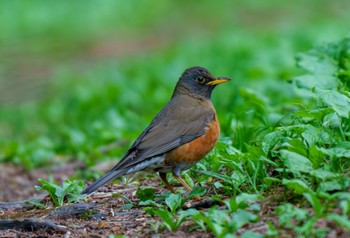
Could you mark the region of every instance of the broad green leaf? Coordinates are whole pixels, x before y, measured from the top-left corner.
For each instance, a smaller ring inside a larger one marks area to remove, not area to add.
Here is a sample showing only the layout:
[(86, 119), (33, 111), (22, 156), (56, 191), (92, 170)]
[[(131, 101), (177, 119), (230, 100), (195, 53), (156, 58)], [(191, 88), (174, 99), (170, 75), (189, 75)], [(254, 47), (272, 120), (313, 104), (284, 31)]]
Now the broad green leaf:
[(276, 211), (279, 216), (279, 222), (281, 225), (285, 225), (290, 227), (294, 227), (292, 220), (295, 219), (298, 221), (301, 221), (307, 219), (309, 215), (309, 211), (305, 209), (299, 208), (289, 203), (285, 203), (277, 207)]
[(268, 154), (269, 151), (275, 147), (275, 145), (279, 142), (281, 142), (282, 138), (285, 136), (283, 132), (279, 131), (275, 131), (270, 133), (265, 136), (262, 142), (262, 149), (264, 152), (264, 153)]
[(308, 148), (307, 147), (301, 138), (293, 138), (283, 144), (285, 146), (287, 146), (288, 150), (288, 151), (297, 153), (298, 154), (303, 156), (307, 156), (307, 152)]
[(329, 108), (319, 108), (321, 109), (306, 110), (294, 112), (294, 116), (300, 117), (303, 118), (310, 120), (315, 120), (321, 122), (322, 122), (323, 118), (327, 115), (333, 112), (333, 110)]
[(332, 148), (319, 148), (322, 152), (330, 156), (331, 157), (339, 157), (350, 158), (350, 142), (345, 142), (337, 144), (337, 146)]
[(332, 213), (328, 215), (327, 218), (329, 220), (336, 222), (339, 226), (344, 228), (348, 231), (350, 231), (350, 222), (349, 217), (345, 216), (342, 216), (335, 213)]
[(311, 73), (317, 74), (328, 75), (332, 75), (336, 72), (337, 68), (335, 64), (336, 62), (329, 57), (328, 57), (317, 49), (313, 49), (305, 53), (302, 53), (298, 54), (296, 58), (298, 66), (306, 70)]
[(193, 189), (188, 196), (190, 198), (192, 198), (196, 196), (202, 196), (206, 193), (206, 189), (202, 187), (197, 187)]
[(179, 194), (170, 194), (165, 200), (165, 202), (170, 209), (173, 214), (181, 205), (182, 203), (181, 195)]
[(239, 237), (244, 238), (262, 238), (266, 236), (262, 234), (261, 234), (251, 231), (247, 230), (249, 231), (246, 231)]
[(309, 149), (309, 158), (312, 163), (314, 169), (316, 169), (320, 167), (324, 160), (324, 154), (316, 145), (312, 145)]
[(292, 189), (296, 194), (302, 194), (306, 192), (310, 191), (310, 189), (308, 185), (302, 181), (298, 179), (290, 179), (292, 180), (287, 179), (283, 179), (282, 182), (282, 184), (286, 186), (288, 189)]
[(344, 189), (344, 187), (339, 181), (335, 180), (334, 181), (330, 181), (322, 182), (319, 184), (317, 192), (318, 191), (328, 192), (335, 191), (339, 191), (343, 189)]
[(191, 217), (198, 214), (199, 212), (195, 209), (187, 209), (189, 210), (181, 211), (179, 213), (179, 217), (177, 221), (177, 227), (179, 227), (184, 220), (188, 217)]
[(155, 197), (155, 189), (151, 187), (145, 188), (143, 189), (139, 187), (137, 190), (136, 194), (140, 200), (140, 201), (144, 201), (151, 200)]
[(348, 216), (346, 215), (350, 214), (350, 201), (342, 200), (341, 202), (340, 200), (339, 206), (342, 210), (342, 213), (344, 216)]
[(337, 86), (337, 82), (336, 78), (332, 75), (328, 75), (316, 74), (315, 75), (311, 74), (306, 74), (308, 75), (297, 76), (299, 77), (294, 77), (293, 79), (297, 87), (301, 89), (308, 89), (304, 91), (307, 95), (309, 92), (311, 96), (311, 90), (316, 87), (326, 89), (331, 89), (336, 87)]
[(312, 206), (317, 217), (321, 217), (323, 213), (323, 205), (320, 200), (315, 194), (311, 192), (308, 192), (303, 194), (305, 198), (309, 201)]
[(232, 199), (227, 199), (223, 201), (225, 205), (226, 205), (230, 212), (236, 212), (239, 207), (237, 202), (236, 199), (230, 198)]
[(325, 115), (325, 116), (322, 123), (323, 127), (328, 129), (331, 128), (341, 128), (342, 126), (342, 118), (335, 112), (331, 109), (333, 112), (329, 114)]
[(334, 143), (334, 140), (330, 134), (325, 129), (321, 127), (317, 127), (307, 124), (306, 126), (305, 124), (304, 130), (302, 133), (302, 137), (304, 138), (307, 143), (308, 146), (310, 147), (315, 144), (319, 145), (320, 144), (330, 144)]
[(341, 175), (331, 172), (331, 171), (320, 168), (319, 169), (313, 170), (312, 169), (309, 173), (314, 176), (322, 180), (333, 179), (341, 177), (339, 176)]
[(337, 71), (337, 66), (335, 60), (328, 56), (324, 52), (320, 52), (319, 49), (313, 49), (305, 53), (298, 54), (296, 58), (297, 59), (297, 63), (299, 67), (305, 69), (310, 74), (303, 75), (295, 78), (296, 85), (301, 88), (309, 89), (310, 90), (313, 88), (318, 87), (316, 88), (331, 89), (336, 88), (338, 84), (337, 79), (334, 75)]
[(175, 231), (177, 227), (176, 224), (176, 220), (175, 222), (174, 218), (170, 212), (164, 209), (155, 209), (154, 208), (153, 213), (159, 216), (163, 220), (166, 227), (171, 231)]
[[(221, 223), (221, 221), (220, 219), (216, 219), (216, 217), (214, 217), (213, 218), (212, 213), (210, 209), (209, 212), (207, 214), (201, 213), (198, 214), (193, 216), (192, 219), (205, 230), (207, 229), (207, 227), (214, 233), (216, 237), (222, 237), (224, 232), (224, 229)], [(225, 214), (223, 210), (221, 216), (223, 218), (228, 218), (226, 214)]]
[(250, 223), (251, 222), (255, 222), (257, 221), (259, 217), (251, 212), (250, 212), (246, 210), (240, 209), (234, 214), (233, 219), (233, 220), (231, 223), (235, 228), (236, 231), (246, 224)]
[(261, 195), (257, 194), (252, 194), (242, 193), (238, 195), (235, 199), (238, 205), (242, 203), (248, 204), (247, 203), (256, 201), (261, 199)]
[(273, 177), (265, 177), (263, 180), (265, 184), (269, 186), (274, 183), (281, 183), (281, 179)]
[(286, 167), (293, 173), (304, 172), (309, 172), (311, 169), (312, 171), (312, 163), (305, 157), (301, 155), (294, 152), (291, 152), (287, 150), (281, 150), (281, 157)]
[(349, 118), (350, 108), (350, 98), (345, 95), (338, 92), (334, 90), (325, 90), (317, 88), (315, 90), (316, 95), (320, 98), (327, 104), (340, 116), (348, 119)]

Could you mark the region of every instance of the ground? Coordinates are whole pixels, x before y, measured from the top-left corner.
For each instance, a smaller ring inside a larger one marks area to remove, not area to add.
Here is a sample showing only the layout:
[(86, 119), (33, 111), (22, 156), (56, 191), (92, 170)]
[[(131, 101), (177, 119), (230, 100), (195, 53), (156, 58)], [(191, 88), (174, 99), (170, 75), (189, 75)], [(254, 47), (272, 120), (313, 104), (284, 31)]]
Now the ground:
[[(74, 206), (86, 206), (83, 210), (75, 213), (71, 211), (61, 213), (53, 208), (51, 200), (45, 193), (35, 190), (34, 185), (38, 185), (37, 177), (46, 178), (49, 170), (56, 181), (63, 181), (74, 174), (78, 168), (83, 168), (82, 164), (76, 163), (71, 166), (37, 169), (27, 174), (21, 167), (8, 164), (2, 165), (3, 171), (0, 175), (0, 201), (4, 201), (0, 206), (1, 210), (0, 219), (17, 218), (31, 218), (37, 220), (48, 220), (59, 226), (61, 230), (47, 231), (43, 230), (33, 231), (27, 231), (11, 229), (0, 231), (0, 237), (47, 237), (51, 236), (60, 237), (106, 237), (111, 234), (118, 235), (123, 235), (130, 237), (216, 237), (213, 233), (203, 231), (199, 229), (193, 229), (195, 222), (185, 221), (175, 233), (159, 226), (161, 219), (156, 216), (151, 216), (144, 211), (142, 207), (134, 207), (130, 209), (121, 209), (126, 203), (125, 199), (113, 196), (113, 192), (126, 197), (135, 204), (139, 204), (139, 199), (136, 195), (137, 188), (151, 186), (155, 188), (157, 194), (168, 193), (167, 189), (162, 185), (160, 179), (156, 176), (145, 179), (141, 179), (138, 183), (118, 183), (110, 184), (101, 188), (94, 194)], [(259, 215), (263, 218), (258, 222), (246, 225), (237, 231), (235, 235), (240, 235), (249, 230), (259, 234), (266, 234), (269, 222), (278, 227), (278, 217), (274, 213), (283, 192), (281, 188), (258, 204), (262, 207)], [(349, 233), (332, 223), (324, 219), (316, 223), (319, 228), (326, 227), (333, 228), (326, 237), (348, 237)], [(40, 209), (27, 204), (15, 205), (10, 202), (26, 200), (33, 197), (41, 200), (43, 204), (48, 205), (46, 209)], [(279, 232), (279, 237), (295, 237), (295, 231), (284, 229)], [(192, 207), (202, 203), (201, 199), (195, 198), (187, 202), (184, 206)], [(206, 195), (213, 195), (213, 191), (208, 187)], [(222, 208), (224, 204), (218, 204), (218, 209)], [(4, 209), (5, 202), (9, 202), (8, 206)], [(71, 207), (70, 203), (63, 207)], [(178, 184), (177, 190), (182, 189)]]

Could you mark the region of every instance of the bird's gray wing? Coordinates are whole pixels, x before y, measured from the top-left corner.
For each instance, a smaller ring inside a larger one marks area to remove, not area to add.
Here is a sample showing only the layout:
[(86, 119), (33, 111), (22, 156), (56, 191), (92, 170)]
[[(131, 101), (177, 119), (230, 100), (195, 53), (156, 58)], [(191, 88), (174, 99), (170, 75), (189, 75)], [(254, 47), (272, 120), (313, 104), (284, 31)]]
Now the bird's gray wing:
[(181, 145), (189, 142), (200, 136), (204, 135), (206, 129), (214, 118), (215, 114), (214, 108), (209, 100), (204, 100), (196, 99), (188, 96), (174, 97), (157, 115), (152, 121), (151, 123), (137, 139), (122, 159), (112, 170), (118, 170), (124, 168), (128, 168), (143, 161), (148, 158), (163, 154)]

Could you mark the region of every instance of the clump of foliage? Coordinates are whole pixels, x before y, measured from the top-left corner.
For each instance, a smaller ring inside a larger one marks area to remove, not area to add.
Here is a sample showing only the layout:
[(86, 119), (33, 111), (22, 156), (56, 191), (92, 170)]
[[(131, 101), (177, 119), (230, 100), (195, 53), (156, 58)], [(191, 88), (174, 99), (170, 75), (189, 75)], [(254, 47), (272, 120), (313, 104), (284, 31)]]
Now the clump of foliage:
[(83, 191), (84, 187), (84, 182), (82, 181), (77, 181), (65, 180), (61, 186), (58, 185), (54, 182), (47, 181), (43, 179), (38, 179), (42, 186), (35, 186), (36, 189), (40, 191), (47, 191), (53, 202), (55, 206), (60, 207), (58, 206), (63, 206), (65, 202), (70, 203), (78, 202), (80, 200), (86, 197), (86, 195), (82, 195), (81, 192)]

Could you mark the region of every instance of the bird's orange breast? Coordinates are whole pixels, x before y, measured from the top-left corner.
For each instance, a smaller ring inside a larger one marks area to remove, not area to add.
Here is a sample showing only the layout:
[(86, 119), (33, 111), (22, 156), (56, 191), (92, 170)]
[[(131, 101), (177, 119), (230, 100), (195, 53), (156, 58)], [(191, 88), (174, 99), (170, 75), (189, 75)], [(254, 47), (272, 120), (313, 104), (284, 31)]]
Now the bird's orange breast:
[(192, 141), (182, 145), (170, 151), (165, 154), (165, 163), (168, 164), (189, 163), (189, 164), (198, 162), (200, 160), (208, 153), (211, 151), (217, 142), (220, 134), (220, 127), (218, 119), (215, 113), (215, 116), (213, 120), (209, 125), (205, 132), (205, 134), (197, 138)]

